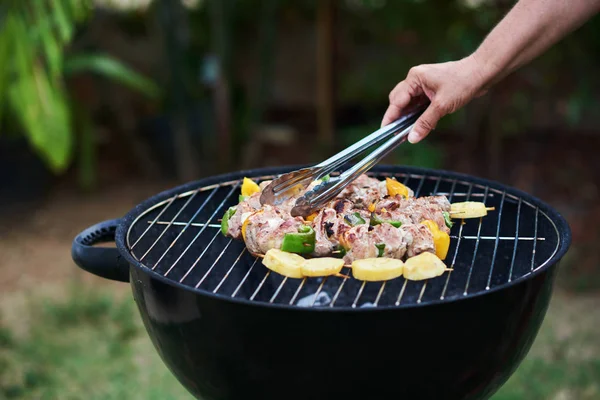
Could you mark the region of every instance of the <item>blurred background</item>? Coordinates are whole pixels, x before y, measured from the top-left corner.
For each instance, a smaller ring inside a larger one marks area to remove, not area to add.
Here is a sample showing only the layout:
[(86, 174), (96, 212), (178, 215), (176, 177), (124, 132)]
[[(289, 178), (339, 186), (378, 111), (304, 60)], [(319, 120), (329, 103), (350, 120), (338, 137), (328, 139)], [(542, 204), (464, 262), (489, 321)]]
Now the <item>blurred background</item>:
[[(470, 0), (0, 0), (0, 346), (0, 399), (190, 399), (160, 360), (142, 326), (127, 285), (109, 282), (79, 271), (71, 260), (70, 247), (73, 237), (84, 228), (101, 220), (120, 217), (145, 198), (179, 184), (206, 176), (254, 167), (318, 162), (378, 128), (392, 88), (414, 65), (454, 60), (470, 54), (515, 1)], [(443, 119), (435, 133), (417, 145), (402, 145), (385, 162), (454, 170), (494, 179), (531, 193), (559, 209), (573, 228), (573, 245), (564, 260), (549, 313), (531, 353), (494, 399), (600, 399), (600, 222), (600, 157), (596, 156), (600, 145), (600, 21), (597, 17), (542, 56), (457, 113)]]

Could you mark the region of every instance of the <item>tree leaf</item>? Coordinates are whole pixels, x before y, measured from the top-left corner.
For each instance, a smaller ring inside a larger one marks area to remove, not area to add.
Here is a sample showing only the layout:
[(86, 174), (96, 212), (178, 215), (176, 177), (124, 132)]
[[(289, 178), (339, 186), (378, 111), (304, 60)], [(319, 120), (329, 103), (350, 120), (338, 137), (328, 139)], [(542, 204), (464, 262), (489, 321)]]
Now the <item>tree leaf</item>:
[(64, 43), (68, 42), (71, 38), (73, 34), (74, 28), (73, 24), (70, 20), (64, 8), (64, 0), (51, 0), (51, 14), (54, 18), (56, 23), (57, 23), (60, 35), (63, 42)]
[(82, 17), (88, 9), (89, 0), (70, 0), (70, 4), (62, 0), (23, 2), (16, 0), (9, 3), (3, 3), (0, 13), (0, 112), (8, 112), (20, 131), (28, 140), (34, 150), (51, 170), (57, 173), (63, 172), (70, 163), (73, 144), (71, 116), (68, 97), (63, 84), (63, 48), (73, 36), (77, 12)]
[(31, 145), (51, 169), (56, 173), (62, 173), (69, 164), (72, 148), (72, 137), (69, 111), (66, 98), (60, 87), (54, 87), (42, 67), (35, 67), (32, 76), (27, 79), (22, 79), (12, 87), (8, 94), (13, 108), (20, 110), (16, 115), (26, 134)]
[(35, 60), (35, 51), (27, 34), (27, 28), (23, 18), (15, 18), (13, 23), (14, 35), (13, 39), (14, 51), (13, 61), (15, 70), (15, 77), (8, 91), (8, 100), (12, 111), (34, 149), (54, 172), (58, 173), (63, 172), (68, 164), (71, 148), (71, 130), (69, 111), (66, 103), (66, 99), (58, 82), (55, 87), (48, 77), (45, 70)]
[(138, 91), (152, 98), (158, 98), (160, 90), (154, 82), (133, 70), (121, 62), (107, 55), (97, 54), (84, 54), (71, 57), (65, 60), (64, 69), (65, 75), (71, 75), (79, 72), (88, 71), (94, 72), (114, 80), (130, 88)]
[(90, 0), (69, 0), (67, 4), (68, 4), (69, 10), (73, 18), (76, 22), (80, 22), (89, 16), (91, 10), (93, 5)]
[(52, 26), (49, 22), (47, 17), (46, 19), (47, 12), (42, 2), (36, 1), (32, 3), (34, 4), (36, 24), (39, 27), (38, 36), (42, 43), (43, 48), (47, 61), (50, 74), (53, 79), (60, 75), (62, 68), (62, 53), (60, 44), (58, 43), (53, 31)]

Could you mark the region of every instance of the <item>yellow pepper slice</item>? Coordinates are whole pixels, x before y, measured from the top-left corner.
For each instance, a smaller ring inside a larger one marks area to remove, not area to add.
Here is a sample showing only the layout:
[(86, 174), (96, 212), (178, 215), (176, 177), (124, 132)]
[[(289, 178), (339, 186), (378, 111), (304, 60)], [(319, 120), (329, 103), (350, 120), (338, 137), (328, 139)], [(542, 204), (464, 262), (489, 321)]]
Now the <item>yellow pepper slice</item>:
[(319, 213), (315, 212), (309, 215), (305, 218), (307, 221), (311, 222), (315, 219), (318, 214)]
[(402, 195), (403, 197), (407, 198), (409, 194), (409, 191), (407, 187), (401, 183), (394, 179), (388, 178), (386, 178), (386, 185), (387, 191), (390, 196)]
[(420, 223), (424, 225), (431, 231), (433, 236), (435, 249), (437, 257), (443, 260), (446, 258), (448, 251), (450, 243), (450, 239), (449, 235), (445, 232), (440, 230), (438, 224), (431, 220), (426, 220)]
[(249, 220), (247, 217), (246, 219), (242, 225), (241, 231), (244, 242), (246, 239), (246, 231)]
[(374, 212), (376, 209), (376, 203), (371, 203), (370, 205), (369, 203), (368, 209), (370, 212)]
[(256, 192), (260, 192), (260, 188), (259, 185), (252, 180), (248, 178), (244, 177), (241, 189), (241, 192), (242, 196), (250, 196)]
[(243, 222), (242, 224), (241, 231), (242, 236), (244, 241), (246, 240), (246, 233), (247, 227), (249, 223), (250, 216), (255, 214), (259, 214), (263, 212), (262, 210), (259, 211), (242, 214), (241, 218)]

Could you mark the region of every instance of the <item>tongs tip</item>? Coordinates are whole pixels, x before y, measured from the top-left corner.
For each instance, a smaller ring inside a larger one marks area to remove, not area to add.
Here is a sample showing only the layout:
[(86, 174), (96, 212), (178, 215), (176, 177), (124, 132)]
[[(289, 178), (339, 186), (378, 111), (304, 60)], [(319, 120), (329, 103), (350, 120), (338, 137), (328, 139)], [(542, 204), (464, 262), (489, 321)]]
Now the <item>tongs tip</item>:
[(315, 209), (322, 205), (321, 203), (324, 195), (327, 197), (326, 195), (333, 190), (335, 190), (334, 186), (336, 186), (338, 182), (339, 178), (330, 178), (329, 180), (321, 182), (296, 199), (295, 204), (291, 211), (291, 216), (300, 216), (305, 217), (311, 214)]
[(283, 174), (275, 179), (264, 188), (260, 197), (261, 204), (276, 205), (281, 204), (286, 201), (302, 192), (312, 181), (311, 177), (315, 174), (313, 168), (304, 168), (298, 170)]

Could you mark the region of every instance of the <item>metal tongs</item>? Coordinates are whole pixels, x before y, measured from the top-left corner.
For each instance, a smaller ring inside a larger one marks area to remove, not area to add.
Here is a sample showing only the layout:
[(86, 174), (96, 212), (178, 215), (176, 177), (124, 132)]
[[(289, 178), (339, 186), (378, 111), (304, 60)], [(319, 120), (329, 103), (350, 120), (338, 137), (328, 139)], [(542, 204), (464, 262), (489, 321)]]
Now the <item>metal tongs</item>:
[(344, 150), (324, 161), (314, 166), (297, 170), (279, 176), (263, 189), (260, 199), (261, 204), (278, 205), (282, 204), (303, 191), (313, 182), (323, 178), (344, 164), (371, 147), (386, 142), (351, 168), (336, 177), (331, 177), (327, 180), (320, 183), (299, 197), (291, 211), (292, 216), (307, 216), (323, 206), (338, 195), (342, 190), (359, 176), (370, 169), (399, 145), (406, 141), (408, 135), (417, 120), (427, 107), (428, 103), (418, 105), (406, 114), (395, 121), (377, 130)]

